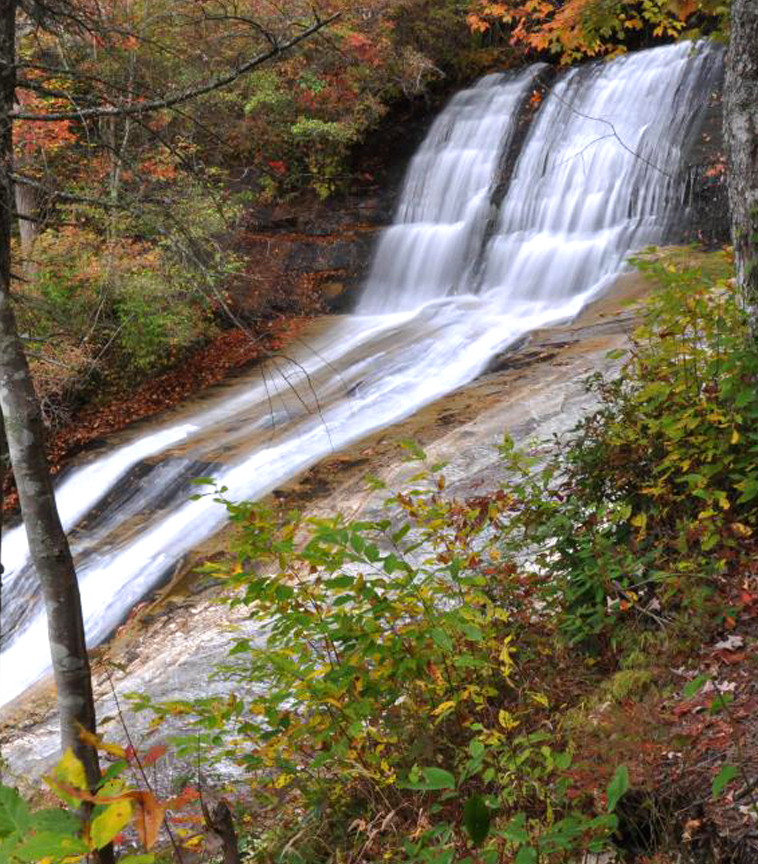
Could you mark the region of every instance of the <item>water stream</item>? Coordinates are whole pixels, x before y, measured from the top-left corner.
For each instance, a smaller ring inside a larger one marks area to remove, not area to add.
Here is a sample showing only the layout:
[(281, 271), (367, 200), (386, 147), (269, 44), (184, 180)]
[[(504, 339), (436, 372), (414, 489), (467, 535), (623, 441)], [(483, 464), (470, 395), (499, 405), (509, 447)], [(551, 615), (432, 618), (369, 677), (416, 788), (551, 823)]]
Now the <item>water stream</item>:
[[(192, 548), (224, 525), (226, 512), (208, 496), (192, 502), (192, 477), (212, 475), (232, 499), (258, 498), (335, 450), (400, 419), (477, 377), (494, 355), (532, 329), (572, 317), (611, 282), (630, 251), (661, 240), (682, 215), (685, 180), (681, 154), (699, 125), (708, 92), (717, 85), (720, 67), (719, 50), (681, 43), (570, 71), (545, 96), (523, 145), (499, 213), (493, 212), (493, 195), (505, 150), (514, 135), (519, 108), (532, 96), (539, 67), (488, 77), (454, 97), (438, 118), (409, 167), (393, 226), (383, 233), (356, 313), (335, 318), (284, 358), (212, 392), (114, 448), (92, 454), (58, 483), (58, 503), (77, 561), (89, 646), (103, 640), (132, 608)], [(49, 669), (46, 622), (21, 526), (3, 538), (3, 649), (0, 655), (0, 705), (14, 698)]]

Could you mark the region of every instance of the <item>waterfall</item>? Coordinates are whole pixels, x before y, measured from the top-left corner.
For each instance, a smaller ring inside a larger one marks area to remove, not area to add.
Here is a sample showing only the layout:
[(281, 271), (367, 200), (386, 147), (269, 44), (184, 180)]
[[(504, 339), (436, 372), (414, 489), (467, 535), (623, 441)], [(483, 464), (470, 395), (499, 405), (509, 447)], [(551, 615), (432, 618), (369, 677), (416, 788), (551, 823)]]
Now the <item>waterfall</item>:
[(498, 228), (486, 251), (483, 290), (511, 302), (542, 303), (549, 305), (603, 283), (618, 272), (630, 250), (659, 242), (682, 208), (685, 180), (682, 170), (682, 149), (691, 141), (691, 129), (697, 126), (698, 104), (717, 70), (718, 51), (701, 50), (693, 59), (691, 43), (632, 54), (608, 64), (596, 64), (571, 71), (554, 88), (530, 130), (499, 218)]
[(486, 76), (475, 86), (456, 95), (437, 119), (409, 166), (392, 227), (384, 231), (379, 241), (370, 275), (357, 311), (366, 314), (411, 309), (456, 288), (465, 281), (465, 274), (474, 266), (489, 215), (491, 190), (496, 183), (501, 156), (513, 136), (519, 111), (542, 67), (536, 65), (516, 75), (497, 74)]
[[(684, 185), (682, 151), (697, 130), (706, 98), (719, 81), (720, 51), (685, 43), (651, 50), (568, 72), (544, 97), (513, 169), (509, 187), (497, 213), (494, 199), (503, 155), (513, 141), (520, 107), (532, 96), (539, 68), (488, 77), (456, 96), (442, 112), (410, 166), (393, 226), (382, 235), (356, 314), (335, 318), (289, 360), (281, 359), (204, 395), (197, 405), (174, 411), (145, 431), (129, 431), (120, 445), (91, 455), (58, 483), (58, 502), (76, 559), (89, 645), (96, 645), (194, 547), (225, 524), (225, 510), (209, 496), (193, 500), (192, 477), (213, 475), (231, 499), (257, 499), (328, 454), (398, 420), (478, 376), (494, 355), (532, 329), (574, 317), (622, 269), (628, 252), (665, 239), (670, 226), (681, 218)], [(16, 527), (3, 538), (4, 578), (0, 705), (12, 699), (49, 669), (46, 623), (22, 527)]]

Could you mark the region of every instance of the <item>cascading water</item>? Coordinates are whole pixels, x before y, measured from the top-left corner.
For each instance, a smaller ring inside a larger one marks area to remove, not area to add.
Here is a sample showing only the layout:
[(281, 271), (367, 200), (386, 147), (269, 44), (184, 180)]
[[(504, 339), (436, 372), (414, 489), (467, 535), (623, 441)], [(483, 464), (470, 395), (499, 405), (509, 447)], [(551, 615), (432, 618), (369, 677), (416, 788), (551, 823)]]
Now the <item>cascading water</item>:
[(509, 144), (516, 127), (515, 119), (541, 68), (538, 64), (515, 76), (497, 74), (486, 76), (475, 86), (456, 95), (435, 122), (409, 166), (393, 226), (383, 232), (358, 312), (368, 314), (417, 308), (425, 302), (455, 291), (470, 282), (470, 270), (475, 264), (489, 215), (491, 194), (502, 154)]
[[(661, 239), (683, 207), (682, 149), (699, 123), (705, 96), (719, 81), (719, 50), (682, 44), (648, 51), (570, 72), (545, 97), (520, 154), (497, 220), (491, 210), (502, 155), (514, 131), (519, 107), (533, 90), (537, 67), (512, 75), (490, 76), (450, 101), (410, 166), (394, 226), (383, 234), (357, 314), (335, 319), (290, 361), (274, 361), (261, 373), (208, 393), (199, 408), (174, 413), (155, 428), (106, 454), (95, 454), (59, 484), (58, 501), (77, 562), (89, 645), (100, 642), (185, 553), (223, 525), (226, 512), (208, 496), (192, 501), (191, 477), (213, 475), (231, 498), (258, 498), (329, 453), (398, 420), (476, 377), (495, 354), (533, 328), (573, 317), (621, 269), (627, 252)], [(3, 652), (0, 656), (0, 705), (15, 697), (49, 668), (46, 626), (21, 526), (4, 537)]]

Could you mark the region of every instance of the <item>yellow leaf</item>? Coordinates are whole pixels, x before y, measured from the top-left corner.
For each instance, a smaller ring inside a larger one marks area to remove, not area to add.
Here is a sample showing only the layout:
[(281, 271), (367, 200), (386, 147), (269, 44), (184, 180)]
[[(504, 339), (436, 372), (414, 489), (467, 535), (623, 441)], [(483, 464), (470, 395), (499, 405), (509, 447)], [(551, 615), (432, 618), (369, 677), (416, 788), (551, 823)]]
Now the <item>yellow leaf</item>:
[(96, 849), (102, 849), (128, 824), (132, 815), (132, 803), (127, 797), (111, 804), (93, 820), (90, 829), (90, 838), (92, 846)]
[(731, 443), (732, 445), (737, 444), (740, 440), (740, 436), (736, 428), (733, 428), (732, 433), (731, 439)]
[(453, 701), (445, 701), (438, 706), (432, 713), (433, 716), (437, 716), (448, 712), (455, 707), (456, 703)]
[(72, 748), (68, 748), (61, 759), (58, 763), (53, 772), (55, 778), (76, 789), (84, 790), (87, 789), (87, 783), (85, 771), (83, 764), (75, 755)]
[(519, 721), (515, 720), (509, 712), (501, 708), (498, 715), (498, 719), (501, 726), (508, 731), (515, 729), (519, 725)]
[(643, 531), (645, 530), (647, 519), (647, 514), (642, 513), (632, 517), (631, 522), (635, 527), (639, 527)]
[(202, 844), (204, 838), (202, 834), (196, 834), (188, 839), (182, 844), (186, 848), (191, 849), (198, 846)]
[(515, 650), (510, 644), (513, 636), (508, 636), (504, 641), (499, 657), (501, 665), (501, 671), (504, 677), (508, 679), (514, 667), (514, 663), (512, 656)]
[(77, 724), (79, 737), (83, 742), (103, 751), (111, 754), (121, 759), (126, 759), (126, 752), (124, 748), (118, 745), (106, 743), (101, 738), (84, 727), (80, 724)]

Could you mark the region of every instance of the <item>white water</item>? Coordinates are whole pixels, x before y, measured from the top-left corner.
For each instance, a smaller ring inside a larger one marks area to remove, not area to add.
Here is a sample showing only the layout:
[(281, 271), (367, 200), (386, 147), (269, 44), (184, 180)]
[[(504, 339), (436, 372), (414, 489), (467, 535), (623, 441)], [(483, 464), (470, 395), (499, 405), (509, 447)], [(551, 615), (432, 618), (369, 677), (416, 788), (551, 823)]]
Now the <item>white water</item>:
[[(290, 362), (281, 360), (243, 382), (217, 389), (202, 405), (103, 455), (95, 455), (60, 484), (58, 502), (76, 555), (89, 644), (100, 642), (184, 554), (223, 525), (226, 512), (209, 497), (191, 502), (190, 477), (212, 474), (232, 498), (258, 498), (329, 453), (395, 421), (475, 378), (498, 352), (533, 328), (573, 317), (618, 272), (628, 251), (663, 238), (668, 223), (681, 208), (680, 152), (695, 123), (718, 63), (712, 50), (692, 56), (690, 46), (682, 45), (645, 52), (569, 74), (546, 98), (521, 153), (492, 238), (485, 237), (502, 152), (513, 130), (516, 107), (532, 92), (534, 68), (513, 76), (490, 76), (455, 98), (440, 116), (409, 169), (395, 224), (383, 235), (357, 314), (335, 319)], [(5, 648), (0, 658), (0, 705), (12, 699), (50, 668), (45, 623), (21, 528), (3, 540)]]

